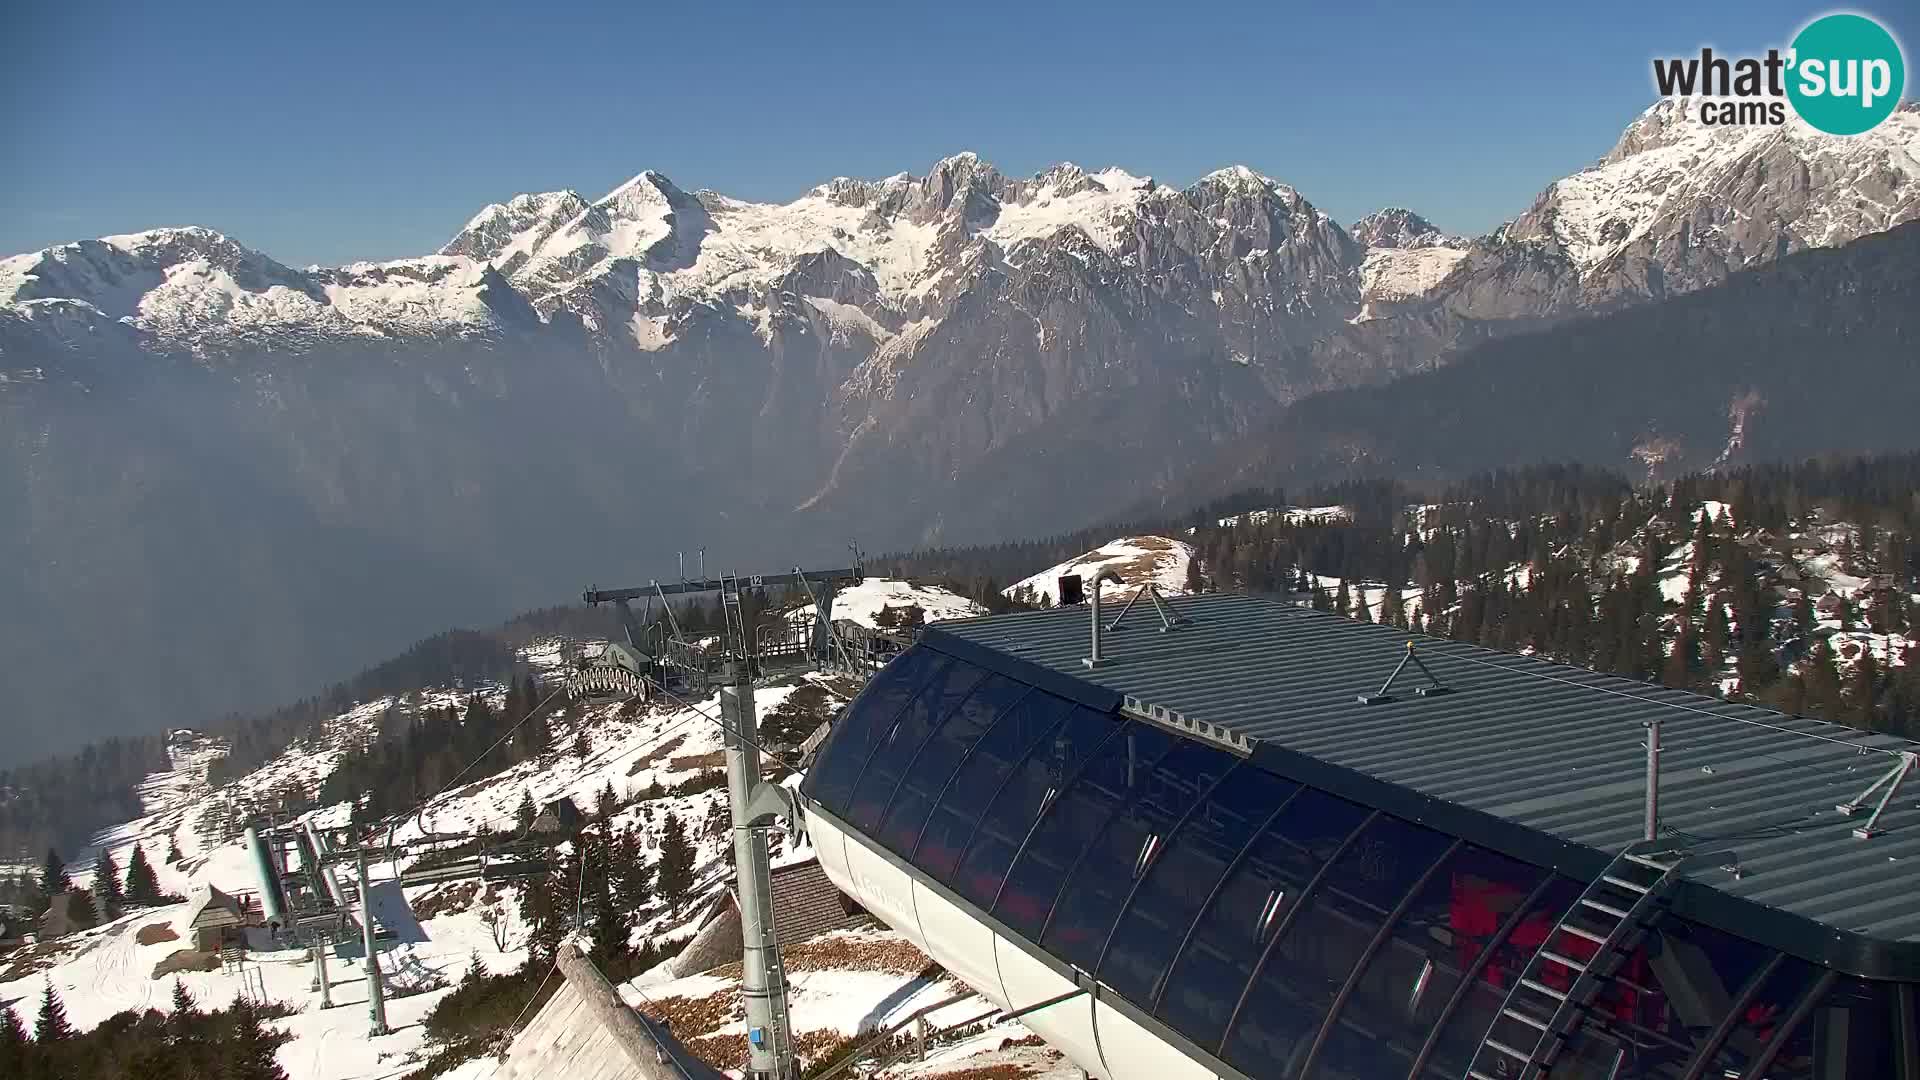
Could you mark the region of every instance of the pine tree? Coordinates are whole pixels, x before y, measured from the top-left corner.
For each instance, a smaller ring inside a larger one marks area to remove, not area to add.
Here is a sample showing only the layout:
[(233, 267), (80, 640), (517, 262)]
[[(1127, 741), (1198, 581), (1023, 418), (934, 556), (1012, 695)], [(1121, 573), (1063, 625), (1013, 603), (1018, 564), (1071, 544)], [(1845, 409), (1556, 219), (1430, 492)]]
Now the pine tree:
[(613, 816), (618, 813), (619, 807), (618, 798), (609, 779), (598, 794), (596, 806), (596, 818), (602, 823), (610, 822)]
[(1843, 722), (1871, 730), (1878, 730), (1878, 665), (1870, 649), (1863, 647), (1847, 681)]
[(130, 858), (126, 876), (125, 897), (134, 904), (153, 905), (161, 902), (161, 893), (155, 872), (148, 862), (141, 845), (137, 842)]
[(227, 1029), (221, 1033), (215, 1052), (218, 1075), (236, 1080), (285, 1080), (286, 1074), (276, 1061), (278, 1049), (292, 1036), (267, 1025), (259, 1009), (246, 999), (237, 995), (227, 1010)]
[(104, 918), (111, 919), (116, 917), (124, 897), (119, 877), (119, 869), (109, 850), (104, 848), (95, 863), (92, 890)]
[(630, 914), (617, 903), (613, 879), (613, 841), (610, 824), (604, 820), (581, 840), (591, 847), (592, 860), (587, 869), (592, 911), (590, 931), (592, 953), (597, 960), (604, 964), (627, 954), (632, 926)]
[(1845, 713), (1840, 681), (1836, 668), (1835, 659), (1829, 639), (1822, 637), (1815, 639), (1802, 664), (1803, 676), (1806, 688), (1806, 708), (1808, 712), (1825, 719), (1838, 721)]
[(470, 962), (464, 971), (459, 984), (461, 989), (468, 989), (476, 987), (485, 981), (489, 973), (477, 950), (471, 950), (470, 955)]
[(637, 911), (647, 904), (653, 867), (641, 857), (639, 837), (633, 827), (622, 830), (615, 844), (611, 864), (614, 903), (629, 913)]
[(176, 978), (171, 995), (171, 1015), (183, 1022), (198, 1015), (199, 1011), (196, 1001), (180, 979)]
[(661, 851), (657, 868), (658, 892), (671, 904), (682, 901), (692, 889), (693, 881), (692, 871), (695, 852), (687, 837), (684, 825), (675, 813), (669, 812), (662, 827)]
[(29, 1046), (25, 1027), (9, 1005), (0, 1004), (0, 1076), (25, 1078), (31, 1075), (28, 1071), (29, 1054), (37, 1056), (36, 1048)]
[(533, 801), (529, 790), (523, 789), (522, 799), (516, 808), (515, 817), (519, 832), (523, 834), (529, 831), (538, 813), (538, 809)]
[(45, 985), (34, 1032), (36, 1042), (43, 1044), (70, 1038), (75, 1034), (68, 1021), (65, 1007), (48, 981)]
[(1347, 616), (1351, 609), (1351, 595), (1347, 581), (1343, 576), (1339, 581), (1338, 589), (1333, 600), (1333, 613), (1343, 616)]
[(63, 861), (55, 849), (49, 847), (43, 866), (40, 882), (40, 889), (43, 897), (49, 900), (56, 895), (71, 890), (72, 884)]
[(164, 860), (169, 866), (182, 861), (183, 856), (180, 851), (175, 833), (168, 832), (168, 849)]
[(1407, 628), (1406, 614), (1400, 589), (1390, 581), (1383, 594), (1381, 605), (1380, 621), (1384, 624), (1403, 629)]
[(585, 758), (591, 755), (591, 746), (586, 734), (584, 725), (578, 725), (575, 730), (575, 734), (572, 746), (572, 754), (576, 757)]

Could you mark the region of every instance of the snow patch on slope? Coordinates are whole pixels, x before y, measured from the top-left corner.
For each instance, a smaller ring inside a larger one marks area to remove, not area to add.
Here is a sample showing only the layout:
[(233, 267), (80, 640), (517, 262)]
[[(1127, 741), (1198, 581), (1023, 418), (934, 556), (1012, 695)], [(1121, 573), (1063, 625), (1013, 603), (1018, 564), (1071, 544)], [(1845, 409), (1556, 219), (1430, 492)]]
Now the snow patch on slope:
[(1128, 592), (1147, 582), (1157, 585), (1163, 595), (1185, 592), (1188, 568), (1193, 558), (1193, 548), (1184, 542), (1161, 536), (1138, 536), (1121, 538), (1017, 582), (1002, 592), (1010, 598), (1026, 597), (1032, 602), (1051, 605), (1059, 603), (1058, 580), (1064, 574), (1079, 574), (1086, 582), (1099, 572), (1110, 570), (1120, 575), (1125, 585), (1103, 584), (1102, 596)]
[[(842, 590), (834, 598), (831, 611), (835, 620), (847, 620), (869, 627), (875, 627), (878, 614), (884, 608), (899, 609), (916, 605), (924, 611), (926, 622), (966, 618), (987, 614), (986, 609), (974, 601), (937, 586), (915, 585), (905, 581), (868, 576), (859, 584)], [(810, 615), (815, 608), (809, 603), (798, 610)]]

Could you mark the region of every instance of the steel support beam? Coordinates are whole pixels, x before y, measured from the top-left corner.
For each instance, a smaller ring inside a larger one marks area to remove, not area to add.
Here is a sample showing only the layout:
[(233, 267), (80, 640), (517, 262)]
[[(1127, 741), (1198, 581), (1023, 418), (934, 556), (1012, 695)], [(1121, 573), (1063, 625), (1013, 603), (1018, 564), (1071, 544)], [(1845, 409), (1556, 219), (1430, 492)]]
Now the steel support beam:
[(729, 683), (721, 688), (720, 701), (732, 816), (737, 895), (743, 942), (742, 995), (748, 1030), (748, 1065), (745, 1075), (751, 1080), (791, 1080), (798, 1075), (791, 1032), (787, 980), (773, 918), (766, 824), (785, 803), (761, 777), (752, 679), (745, 664), (735, 663), (729, 673)]

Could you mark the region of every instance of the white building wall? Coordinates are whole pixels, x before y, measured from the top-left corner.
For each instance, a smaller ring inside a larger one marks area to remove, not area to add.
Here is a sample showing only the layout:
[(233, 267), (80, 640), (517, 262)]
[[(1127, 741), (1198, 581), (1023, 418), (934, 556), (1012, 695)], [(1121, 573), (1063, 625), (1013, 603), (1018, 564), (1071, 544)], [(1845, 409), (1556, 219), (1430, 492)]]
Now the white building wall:
[[(808, 814), (807, 826), (829, 879), (871, 913), (907, 937), (974, 990), (1002, 1008), (1017, 1009), (1068, 993), (1074, 984), (897, 867), (854, 837), (822, 818)], [(1024, 1016), (1021, 1022), (1092, 1075), (1107, 1080), (1216, 1080), (1215, 1074), (1106, 1004), (1098, 1003), (1089, 994)]]

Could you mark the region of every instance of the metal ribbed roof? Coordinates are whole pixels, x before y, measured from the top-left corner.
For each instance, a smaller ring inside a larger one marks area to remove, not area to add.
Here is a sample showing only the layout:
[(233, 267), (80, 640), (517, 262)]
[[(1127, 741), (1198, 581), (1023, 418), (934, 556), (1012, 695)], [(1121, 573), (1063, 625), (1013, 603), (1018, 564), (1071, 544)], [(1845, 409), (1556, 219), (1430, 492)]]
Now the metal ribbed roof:
[[(1879, 823), (1885, 833), (1863, 840), (1851, 834), (1866, 818), (1836, 811), (1920, 744), (1521, 656), (1359, 622), (1271, 600), (1224, 594), (1172, 598), (1170, 608), (1190, 623), (1165, 632), (1150, 605), (1139, 604), (1102, 641), (1107, 663), (1089, 671), (1089, 616), (1084, 606), (939, 623), (925, 634), (932, 648), (956, 638), (1125, 696), (1129, 706), (1222, 730), (1255, 754), (1274, 746), (1524, 827), (1608, 856), (1640, 837), (1643, 823), (1645, 721), (1662, 721), (1661, 821), (1698, 851), (1731, 851), (1738, 869), (1708, 868), (1691, 873), (1693, 883), (1878, 943), (1920, 943), (1920, 776), (1907, 781)], [(1422, 698), (1413, 691), (1429, 682), (1412, 664), (1402, 673), (1386, 703), (1361, 704), (1357, 696), (1374, 693), (1405, 655), (1411, 638), (1421, 659), (1452, 692)], [(1902, 968), (1920, 953), (1900, 947)]]

